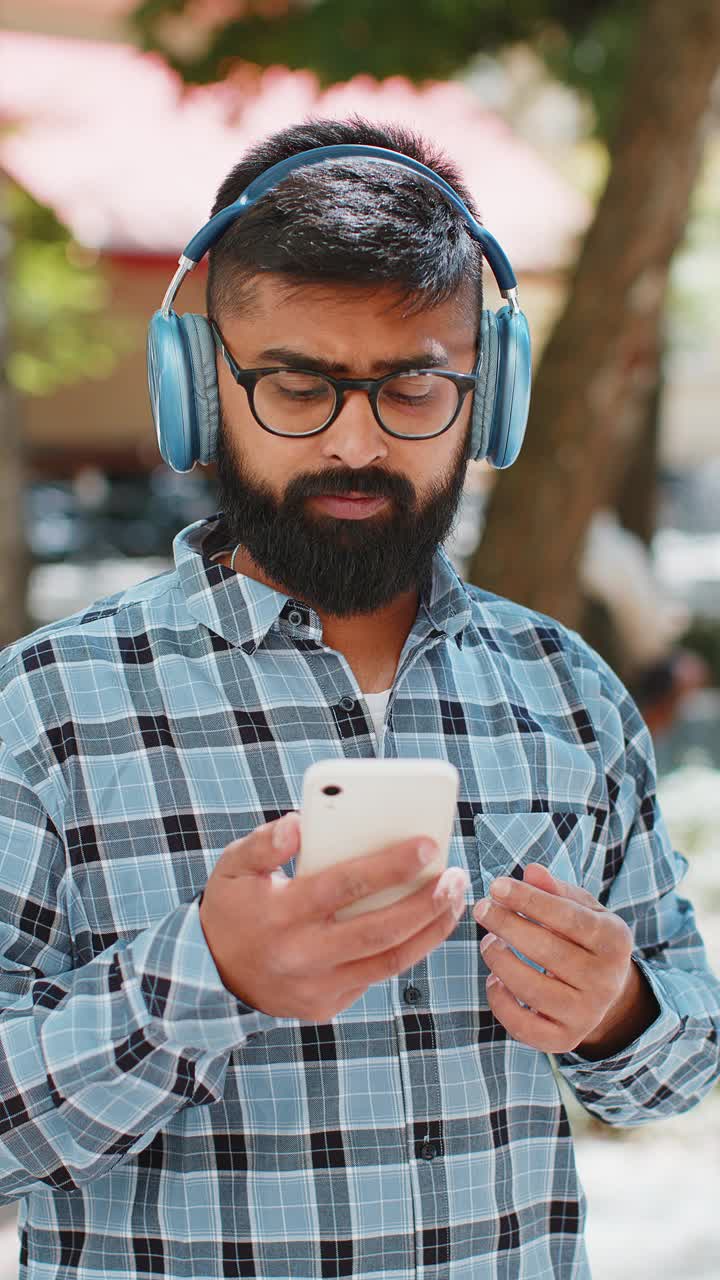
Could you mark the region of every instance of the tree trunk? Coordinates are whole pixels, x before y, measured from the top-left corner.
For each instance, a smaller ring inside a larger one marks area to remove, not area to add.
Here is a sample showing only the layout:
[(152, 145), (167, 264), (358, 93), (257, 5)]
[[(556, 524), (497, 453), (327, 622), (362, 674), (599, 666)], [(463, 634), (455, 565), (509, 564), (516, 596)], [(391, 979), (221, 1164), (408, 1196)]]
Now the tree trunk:
[(527, 440), (519, 463), (494, 485), (484, 536), (471, 564), (470, 580), (549, 614), (572, 626), (578, 625), (582, 608), (576, 570), (590, 516), (617, 491), (622, 468), (640, 432), (654, 384), (669, 263), (684, 229), (699, 161), (703, 119), (720, 62), (720, 3), (716, 0), (650, 0), (640, 26), (614, 145), (609, 179), (579, 260), (565, 310), (545, 350), (533, 394)]
[(616, 508), (621, 525), (638, 536), (649, 548), (657, 528), (659, 448), (660, 444), (660, 420), (665, 380), (664, 371), (666, 352), (663, 344), (655, 384), (647, 402), (644, 418), (639, 427), (639, 433), (612, 504)]
[[(614, 507), (622, 526), (650, 547), (657, 527), (659, 427), (664, 382), (663, 367), (665, 347), (661, 350), (653, 389), (647, 401), (643, 420), (640, 424), (637, 438), (619, 478), (619, 487), (616, 493), (609, 495), (608, 505)], [(609, 612), (601, 603), (583, 596), (578, 624), (578, 628), (583, 636), (617, 672), (623, 678), (631, 672), (625, 668), (629, 656), (624, 653)]]
[[(4, 222), (0, 220), (0, 647), (10, 643), (29, 628), (25, 607), (27, 564), (23, 531), (20, 435), (15, 400), (8, 385), (5, 370), (8, 336), (6, 291), (7, 265), (10, 246), (10, 237)], [(0, 216), (3, 211), (2, 180), (0, 176)]]

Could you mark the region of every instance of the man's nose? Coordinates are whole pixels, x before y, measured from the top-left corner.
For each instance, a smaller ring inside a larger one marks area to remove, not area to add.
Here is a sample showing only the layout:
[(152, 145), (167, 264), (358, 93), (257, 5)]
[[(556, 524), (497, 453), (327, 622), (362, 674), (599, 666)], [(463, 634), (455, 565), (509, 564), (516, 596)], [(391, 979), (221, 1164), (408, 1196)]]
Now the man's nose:
[(346, 392), (342, 410), (324, 435), (322, 450), (323, 457), (355, 469), (360, 469), (386, 457), (388, 453), (388, 439), (375, 419), (367, 393), (361, 390)]

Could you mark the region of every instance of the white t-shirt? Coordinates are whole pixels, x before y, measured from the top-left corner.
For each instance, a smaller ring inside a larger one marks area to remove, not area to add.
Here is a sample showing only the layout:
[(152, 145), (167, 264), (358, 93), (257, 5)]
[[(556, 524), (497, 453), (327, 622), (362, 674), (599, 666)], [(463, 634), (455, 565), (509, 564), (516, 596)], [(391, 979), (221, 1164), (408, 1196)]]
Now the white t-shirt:
[(383, 727), (386, 707), (391, 690), (390, 689), (377, 693), (364, 693), (363, 696), (368, 705), (373, 722), (377, 741), (379, 742)]

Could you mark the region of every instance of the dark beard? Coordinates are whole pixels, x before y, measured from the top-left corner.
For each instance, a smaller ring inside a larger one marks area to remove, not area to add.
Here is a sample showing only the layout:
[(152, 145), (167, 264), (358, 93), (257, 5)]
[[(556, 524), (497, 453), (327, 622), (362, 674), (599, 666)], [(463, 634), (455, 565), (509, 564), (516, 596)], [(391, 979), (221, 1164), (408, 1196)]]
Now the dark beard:
[[(450, 533), (460, 503), (467, 466), (467, 441), (449, 476), (435, 484), (419, 509), (414, 487), (404, 476), (372, 468), (364, 471), (338, 468), (294, 476), (280, 501), (265, 486), (250, 478), (241, 461), (231, 452), (222, 415), (216, 448), (219, 502), (231, 540), (245, 548), (264, 575), (294, 598), (321, 612), (339, 617), (373, 613), (413, 587), (421, 591), (429, 579), (435, 551)], [(355, 520), (307, 514), (306, 499), (320, 495), (338, 495), (352, 491), (391, 499), (390, 513)]]

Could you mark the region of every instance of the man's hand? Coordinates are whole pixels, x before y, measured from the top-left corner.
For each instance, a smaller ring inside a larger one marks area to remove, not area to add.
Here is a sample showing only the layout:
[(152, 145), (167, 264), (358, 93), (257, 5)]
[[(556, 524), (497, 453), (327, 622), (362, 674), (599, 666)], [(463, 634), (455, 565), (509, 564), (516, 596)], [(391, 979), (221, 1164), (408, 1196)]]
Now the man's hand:
[[(490, 931), (479, 946), (491, 974), (487, 982), (488, 1000), (493, 1014), (515, 1039), (548, 1053), (560, 1053), (577, 1050), (591, 1059), (607, 1056), (626, 1046), (653, 1022), (659, 1006), (631, 957), (634, 936), (623, 919), (605, 908), (586, 890), (555, 879), (545, 867), (533, 863), (525, 869), (523, 882), (504, 876), (492, 882), (489, 897), (476, 904), (472, 912), (478, 924)], [(511, 946), (547, 971), (542, 974), (513, 954)]]
[(371, 984), (401, 973), (422, 959), (452, 933), (465, 908), (466, 873), (458, 867), (447, 869), (398, 903), (342, 921), (334, 919), (338, 909), (384, 888), (412, 882), (428, 863), (420, 859), (420, 844), (428, 846), (430, 861), (437, 856), (437, 847), (419, 837), (304, 877), (289, 879), (280, 867), (299, 851), (299, 815), (290, 813), (226, 847), (207, 882), (200, 910), (201, 926), (224, 986), (249, 1006), (271, 1015), (325, 1023), (358, 999)]

